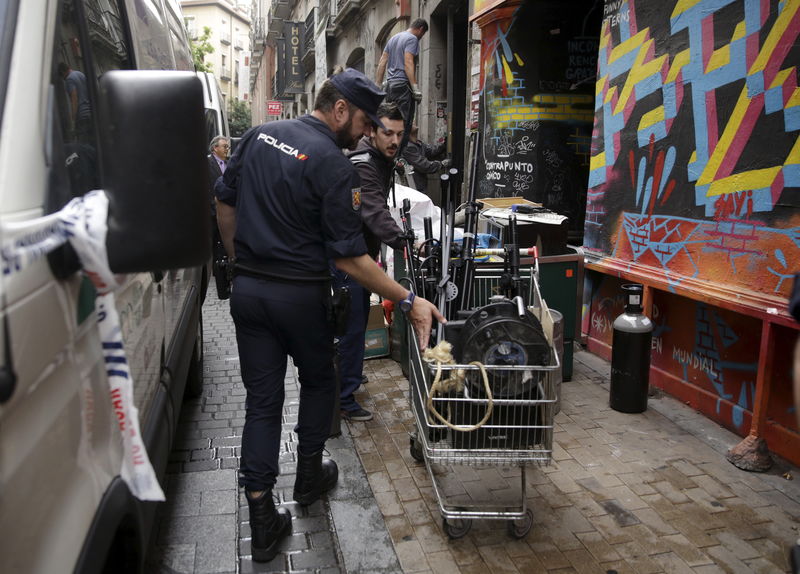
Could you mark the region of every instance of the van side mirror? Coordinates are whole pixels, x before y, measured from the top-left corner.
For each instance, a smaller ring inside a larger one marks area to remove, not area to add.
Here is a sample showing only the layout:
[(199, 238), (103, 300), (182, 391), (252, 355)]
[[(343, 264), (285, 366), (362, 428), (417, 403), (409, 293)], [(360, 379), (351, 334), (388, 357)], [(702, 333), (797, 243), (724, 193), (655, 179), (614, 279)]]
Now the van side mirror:
[(202, 85), (192, 72), (145, 71), (109, 71), (100, 78), (100, 137), (104, 189), (109, 198), (107, 247), (110, 266), (114, 273), (154, 271), (201, 265), (210, 257), (210, 231), (209, 188)]

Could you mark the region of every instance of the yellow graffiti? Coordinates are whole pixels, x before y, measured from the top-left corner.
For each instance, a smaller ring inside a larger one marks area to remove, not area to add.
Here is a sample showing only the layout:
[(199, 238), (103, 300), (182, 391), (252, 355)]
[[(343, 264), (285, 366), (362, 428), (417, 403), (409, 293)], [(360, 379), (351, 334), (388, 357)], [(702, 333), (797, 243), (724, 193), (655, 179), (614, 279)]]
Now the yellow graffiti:
[(645, 29), (635, 35), (612, 49), (608, 62), (609, 66), (619, 59), (633, 51), (638, 50), (648, 37), (649, 35), (649, 29)]
[(664, 121), (665, 115), (664, 106), (662, 105), (650, 111), (643, 114), (639, 124), (638, 130), (641, 131), (646, 128), (650, 127)]
[[(501, 102), (496, 99), (493, 103), (495, 109), (493, 115), (498, 130), (507, 128), (520, 121), (543, 120), (592, 122), (594, 117), (593, 111), (586, 106), (592, 102), (592, 97), (588, 95), (548, 94), (543, 95), (539, 94), (531, 97), (529, 102), (524, 104), (502, 106)], [(573, 104), (581, 104), (586, 107), (574, 109)]]
[(606, 158), (605, 151), (604, 151), (590, 157), (590, 170), (600, 169), (606, 165)]
[(748, 74), (751, 75), (764, 71), (768, 61), (784, 38), (795, 15), (800, 5), (800, 0), (788, 0), (772, 28)]
[(673, 19), (677, 16), (689, 10), (705, 0), (679, 0), (676, 5), (671, 16)]
[(653, 59), (648, 62), (646, 60), (652, 52), (654, 41), (650, 39), (642, 45), (638, 53), (634, 64), (627, 78), (621, 94), (616, 106), (614, 113), (619, 113), (625, 109), (634, 92), (636, 84), (649, 77), (662, 72), (668, 61), (667, 55)]
[(771, 188), (782, 171), (782, 166), (768, 168), (748, 171), (728, 176), (714, 181), (710, 183), (707, 193), (707, 197), (717, 196), (744, 190)]
[[(748, 135), (741, 133), (742, 126), (752, 127), (752, 121), (748, 122), (744, 118), (761, 112), (764, 106), (763, 97), (753, 98), (749, 97), (747, 83), (741, 89), (737, 102), (721, 136), (698, 180), (698, 185), (710, 184), (707, 193), (708, 197), (732, 193), (746, 189), (762, 189), (772, 187), (783, 166), (766, 169), (754, 170), (718, 179), (718, 173), (723, 162), (728, 158), (733, 142)], [(748, 72), (750, 76), (763, 73), (770, 59), (779, 45), (797, 11), (800, 0), (794, 0), (786, 5), (770, 31), (758, 56)], [(791, 74), (785, 73), (774, 80), (789, 80)]]

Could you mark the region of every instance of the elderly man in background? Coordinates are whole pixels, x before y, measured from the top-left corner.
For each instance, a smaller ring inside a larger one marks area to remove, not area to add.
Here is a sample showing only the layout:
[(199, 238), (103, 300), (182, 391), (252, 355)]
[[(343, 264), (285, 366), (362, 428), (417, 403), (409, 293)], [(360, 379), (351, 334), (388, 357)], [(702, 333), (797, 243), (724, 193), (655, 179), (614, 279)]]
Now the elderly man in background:
[(209, 170), (210, 192), (210, 206), (212, 237), (212, 271), (214, 276), (219, 299), (228, 299), (230, 295), (230, 286), (228, 262), (218, 227), (216, 213), (216, 202), (214, 194), (214, 187), (217, 180), (224, 174), (227, 164), (230, 147), (230, 140), (222, 135), (217, 135), (211, 141), (209, 147), (210, 152), (207, 158)]

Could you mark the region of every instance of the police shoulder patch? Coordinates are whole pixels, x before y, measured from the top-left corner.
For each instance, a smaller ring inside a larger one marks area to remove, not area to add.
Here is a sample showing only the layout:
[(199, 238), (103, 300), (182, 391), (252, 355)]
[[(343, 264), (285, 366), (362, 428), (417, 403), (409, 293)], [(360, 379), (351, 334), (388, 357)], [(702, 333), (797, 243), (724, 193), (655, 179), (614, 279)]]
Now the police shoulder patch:
[(360, 210), (361, 204), (361, 187), (357, 187), (351, 189), (352, 197), (352, 208), (356, 211)]

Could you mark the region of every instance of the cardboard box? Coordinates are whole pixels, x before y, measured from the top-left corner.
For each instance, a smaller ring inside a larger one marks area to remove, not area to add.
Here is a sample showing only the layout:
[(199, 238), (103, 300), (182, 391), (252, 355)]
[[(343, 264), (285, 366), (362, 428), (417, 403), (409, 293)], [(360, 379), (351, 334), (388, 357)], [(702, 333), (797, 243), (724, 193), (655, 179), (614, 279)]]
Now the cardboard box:
[(365, 359), (384, 357), (390, 355), (390, 344), (389, 331), (386, 325), (383, 306), (379, 304), (374, 304), (370, 306), (366, 333), (365, 336)]
[(367, 330), (384, 328), (385, 326), (384, 310), (382, 305), (378, 304), (374, 304), (370, 306), (367, 325)]
[(390, 355), (390, 347), (389, 330), (385, 326), (377, 329), (367, 329), (365, 336), (365, 359), (384, 357)]
[(506, 197), (502, 198), (480, 198), (476, 200), (483, 204), (484, 208), (511, 208), (512, 205), (517, 204), (523, 204), (538, 207), (542, 207), (542, 204), (535, 203), (522, 197)]

